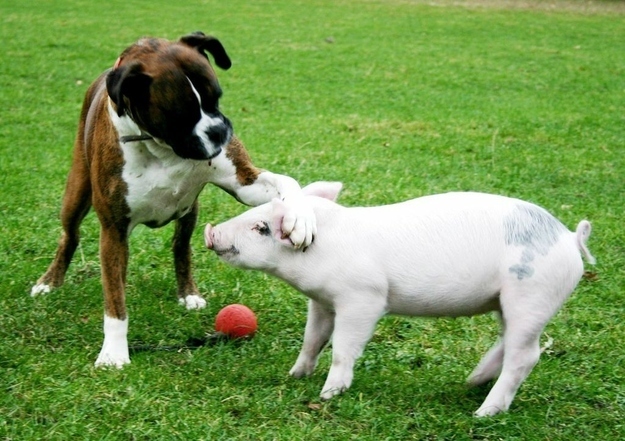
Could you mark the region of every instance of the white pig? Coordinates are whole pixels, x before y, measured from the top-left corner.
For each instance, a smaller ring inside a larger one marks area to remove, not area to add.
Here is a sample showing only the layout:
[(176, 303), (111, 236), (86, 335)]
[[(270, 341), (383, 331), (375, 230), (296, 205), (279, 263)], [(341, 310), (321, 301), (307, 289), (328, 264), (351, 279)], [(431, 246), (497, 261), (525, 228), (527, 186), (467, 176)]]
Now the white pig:
[(286, 209), (279, 199), (257, 207), (214, 227), (206, 225), (205, 242), (222, 260), (236, 267), (261, 270), (284, 280), (310, 298), (303, 346), (290, 374), (298, 378), (313, 373), (320, 352), (332, 336), (332, 364), (321, 394), (321, 399), (328, 399), (351, 387), (354, 364), (372, 335), (377, 322), (386, 313), (413, 316), (468, 316), (494, 311), (500, 318), (503, 330), (500, 339), (485, 355), (468, 379), (469, 385), (478, 385), (499, 377), (475, 416), (493, 415), (508, 409), (518, 388), (538, 361), (540, 353), (539, 338), (545, 326), (575, 288), (583, 274), (582, 254), (594, 265), (594, 259), (585, 245), (591, 230), (591, 224), (583, 219), (572, 233), (546, 210), (528, 202), (501, 196), (469, 192), (458, 192), (428, 196), (387, 206), (346, 208), (334, 202), (341, 188), (341, 183), (317, 182), (303, 189), (317, 217), (317, 233), (313, 243), (305, 252), (294, 250), (288, 239), (282, 239), (281, 221)]

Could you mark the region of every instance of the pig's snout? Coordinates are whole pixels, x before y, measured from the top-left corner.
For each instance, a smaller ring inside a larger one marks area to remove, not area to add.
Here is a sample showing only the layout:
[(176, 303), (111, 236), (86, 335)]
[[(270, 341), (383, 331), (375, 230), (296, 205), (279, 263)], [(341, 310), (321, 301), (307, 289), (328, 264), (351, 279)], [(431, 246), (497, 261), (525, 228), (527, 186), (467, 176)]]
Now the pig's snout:
[(204, 235), (205, 244), (208, 249), (213, 249), (214, 243), (213, 244), (212, 233), (213, 227), (209, 224), (207, 224), (205, 228)]

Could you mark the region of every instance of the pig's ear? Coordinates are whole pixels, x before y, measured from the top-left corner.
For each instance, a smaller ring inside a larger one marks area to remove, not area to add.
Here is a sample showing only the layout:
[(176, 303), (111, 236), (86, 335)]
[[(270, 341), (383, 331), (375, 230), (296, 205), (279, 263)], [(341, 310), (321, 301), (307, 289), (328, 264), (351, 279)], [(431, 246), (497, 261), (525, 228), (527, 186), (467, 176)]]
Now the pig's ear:
[(287, 210), (286, 204), (281, 200), (277, 198), (274, 198), (271, 203), (272, 205), (272, 231), (274, 236), (277, 241), (288, 246), (292, 248), (293, 244), (289, 238), (290, 237), (284, 237), (284, 234), (282, 230), (282, 222)]
[(302, 189), (303, 194), (312, 196), (316, 196), (328, 199), (335, 202), (342, 188), (343, 183), (339, 182), (335, 182), (319, 181), (310, 184), (306, 186)]

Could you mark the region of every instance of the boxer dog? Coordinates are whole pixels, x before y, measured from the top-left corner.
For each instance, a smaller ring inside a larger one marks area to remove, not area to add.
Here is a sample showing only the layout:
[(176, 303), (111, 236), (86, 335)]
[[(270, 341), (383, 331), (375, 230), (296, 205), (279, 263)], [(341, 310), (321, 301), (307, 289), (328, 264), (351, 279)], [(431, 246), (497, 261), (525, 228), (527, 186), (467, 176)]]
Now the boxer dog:
[(222, 92), (206, 52), (213, 56), (216, 65), (223, 69), (229, 69), (232, 62), (218, 39), (196, 31), (174, 42), (153, 38), (143, 38), (123, 51), (112, 68), (104, 72), (88, 89), (83, 105), (70, 170), (62, 203), (61, 216), (63, 231), (53, 262), (32, 289), (31, 296), (43, 294), (61, 285), (79, 241), (79, 226), (92, 205), (101, 224), (100, 245), (101, 274), (104, 294), (104, 342), (95, 365), (121, 367), (130, 362), (127, 339), (128, 319), (125, 303), (125, 284), (129, 251), (128, 242), (131, 231), (140, 223), (155, 229), (175, 220), (173, 255), (180, 303), (190, 309), (202, 308), (206, 305), (191, 274), (191, 254), (190, 239), (198, 217), (197, 196), (208, 182), (220, 187), (245, 204), (255, 206), (277, 198), (285, 200), (292, 209), (283, 227), (296, 249), (304, 249), (311, 243), (316, 226), (314, 212), (298, 202), (302, 197), (299, 184), (293, 179), (256, 168), (241, 142), (234, 136), (231, 123), (218, 109)]

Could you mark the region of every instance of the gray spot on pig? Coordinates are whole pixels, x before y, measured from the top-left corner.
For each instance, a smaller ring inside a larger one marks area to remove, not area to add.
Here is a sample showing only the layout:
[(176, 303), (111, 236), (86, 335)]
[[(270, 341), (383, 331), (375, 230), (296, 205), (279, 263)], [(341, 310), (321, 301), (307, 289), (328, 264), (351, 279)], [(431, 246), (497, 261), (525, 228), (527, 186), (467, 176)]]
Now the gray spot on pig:
[(510, 273), (516, 273), (518, 278), (518, 280), (522, 280), (524, 278), (528, 278), (532, 276), (534, 272), (534, 271), (533, 267), (523, 264), (519, 264), (521, 265), (515, 265), (509, 268)]
[(504, 224), (505, 240), (507, 245), (525, 246), (527, 253), (536, 252), (542, 255), (547, 255), (551, 247), (557, 242), (560, 235), (567, 230), (558, 220), (542, 208), (528, 204), (518, 204), (513, 212), (504, 219)]
[(532, 277), (535, 269), (529, 265), (535, 258), (535, 253), (542, 255), (547, 255), (551, 247), (557, 242), (560, 235), (567, 230), (556, 218), (542, 208), (528, 204), (518, 204), (513, 212), (504, 219), (505, 245), (524, 246), (520, 264), (510, 266), (509, 271), (516, 274), (519, 280)]

